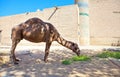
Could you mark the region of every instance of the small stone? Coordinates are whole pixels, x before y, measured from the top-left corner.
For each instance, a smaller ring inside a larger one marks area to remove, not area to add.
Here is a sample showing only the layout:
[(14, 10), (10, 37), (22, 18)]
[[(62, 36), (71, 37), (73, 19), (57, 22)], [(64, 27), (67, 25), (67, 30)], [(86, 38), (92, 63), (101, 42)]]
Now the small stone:
[(39, 63), (42, 61), (40, 59), (36, 59), (36, 63), (40, 64)]
[(8, 56), (0, 56), (0, 63), (4, 64), (10, 61), (10, 57)]

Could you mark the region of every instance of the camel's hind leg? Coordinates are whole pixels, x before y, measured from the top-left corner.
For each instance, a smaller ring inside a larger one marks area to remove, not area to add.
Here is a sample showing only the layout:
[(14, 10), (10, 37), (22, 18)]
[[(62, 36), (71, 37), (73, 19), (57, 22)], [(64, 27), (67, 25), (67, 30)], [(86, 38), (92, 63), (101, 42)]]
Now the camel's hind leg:
[(18, 64), (19, 59), (16, 58), (15, 53), (15, 49), (17, 45), (20, 41), (21, 40), (12, 40), (12, 44), (11, 51), (11, 57), (14, 63), (14, 64)]
[(13, 28), (12, 31), (11, 37), (12, 41), (11, 53), (11, 57), (12, 59), (15, 64), (19, 64), (18, 63), (19, 60), (16, 58), (15, 53), (15, 49), (17, 45), (20, 41), (21, 39), (22, 41), (22, 33), (21, 35), (22, 31), (18, 28), (20, 27), (15, 27), (17, 28)]

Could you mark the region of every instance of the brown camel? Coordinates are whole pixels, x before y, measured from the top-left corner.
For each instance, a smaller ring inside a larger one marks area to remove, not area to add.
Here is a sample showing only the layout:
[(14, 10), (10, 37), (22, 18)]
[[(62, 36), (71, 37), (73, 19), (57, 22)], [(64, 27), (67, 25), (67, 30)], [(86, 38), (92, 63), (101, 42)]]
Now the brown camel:
[(45, 22), (38, 18), (32, 18), (30, 19), (29, 19), (25, 22), (18, 25), (13, 28), (12, 29), (11, 39), (12, 39), (11, 55), (12, 58), (14, 63), (17, 64), (18, 64), (19, 59), (16, 58), (15, 53), (15, 49), (18, 43), (23, 39), (25, 39), (31, 42), (39, 43), (40, 42), (46, 42), (46, 46), (45, 51), (44, 61), (47, 62), (47, 58), (49, 53), (49, 51), (51, 44), (53, 41), (57, 41), (60, 44), (70, 49), (79, 56), (80, 54), (80, 50), (77, 44), (70, 41), (68, 41), (62, 38), (54, 26), (50, 23)]

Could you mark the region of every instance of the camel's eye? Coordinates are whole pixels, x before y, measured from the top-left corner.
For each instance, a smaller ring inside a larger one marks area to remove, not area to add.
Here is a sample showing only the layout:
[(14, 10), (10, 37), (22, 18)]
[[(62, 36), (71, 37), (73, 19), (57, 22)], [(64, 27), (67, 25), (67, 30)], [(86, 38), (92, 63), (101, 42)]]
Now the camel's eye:
[(77, 50), (77, 47), (75, 47), (75, 50)]
[(73, 42), (72, 46), (76, 45), (74, 44)]

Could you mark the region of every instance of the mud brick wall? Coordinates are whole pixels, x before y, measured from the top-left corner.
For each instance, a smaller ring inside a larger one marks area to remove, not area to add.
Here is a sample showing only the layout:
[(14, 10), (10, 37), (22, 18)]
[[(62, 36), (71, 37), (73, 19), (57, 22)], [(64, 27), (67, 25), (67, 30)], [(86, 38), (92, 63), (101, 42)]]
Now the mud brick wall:
[[(22, 14), (14, 15), (10, 16), (0, 17), (0, 44), (5, 45), (11, 45), (11, 38), (10, 40), (11, 32), (11, 28), (14, 26), (19, 24), (20, 23), (25, 21), (30, 18), (34, 17), (38, 17), (43, 20), (51, 23), (57, 28), (60, 33), (65, 39), (70, 40), (75, 42), (80, 43), (79, 41), (78, 34), (80, 35), (79, 31), (78, 33), (79, 19), (78, 6), (76, 5), (66, 5), (68, 6), (64, 6), (58, 7), (58, 9), (53, 15), (50, 19), (51, 20), (48, 20), (50, 16), (51, 16), (55, 9), (55, 7), (51, 8), (44, 9), (43, 11), (31, 12), (26, 13)], [(116, 46), (120, 45), (120, 0), (89, 0), (89, 19), (90, 41), (90, 45), (111, 45)], [(29, 41), (22, 40), (20, 44), (18, 45), (43, 45), (41, 44), (36, 44), (28, 42)], [(56, 46), (56, 43), (55, 44)]]
[[(77, 5), (70, 5), (66, 6), (58, 7), (60, 9), (56, 10), (57, 11), (53, 14), (53, 12), (54, 12), (56, 8), (55, 7), (51, 8), (44, 9), (43, 11), (40, 11), (21, 14), (11, 16), (1, 17), (0, 20), (0, 29), (2, 30), (1, 35), (1, 44), (4, 45), (11, 45), (11, 29), (12, 27), (17, 25), (25, 21), (30, 18), (35, 17), (37, 17), (43, 20), (43, 21), (52, 23), (57, 29), (59, 32), (65, 39), (76, 42), (77, 44), (78, 40), (77, 30), (78, 28), (77, 29), (78, 24), (78, 20), (77, 18), (78, 16)], [(20, 45), (42, 45), (40, 44), (34, 44), (29, 42), (25, 40), (22, 40), (20, 43)], [(48, 19), (52, 14), (54, 15), (48, 20)]]
[(120, 0), (90, 0), (90, 7), (89, 5), (90, 9), (89, 11), (90, 13), (90, 28), (91, 40), (91, 44), (94, 45), (94, 44), (99, 45), (107, 45), (118, 44), (120, 40)]

